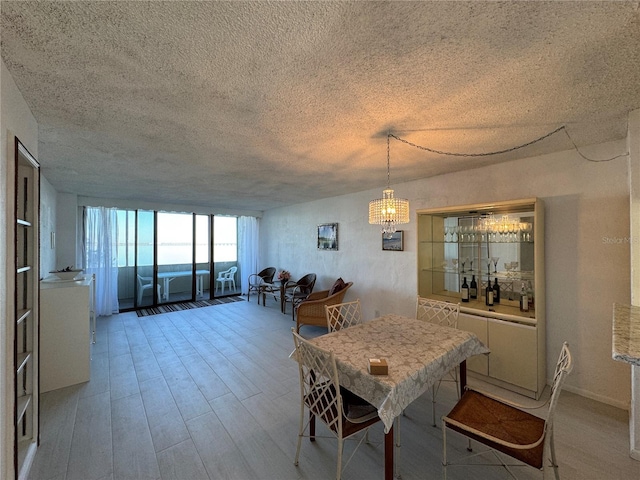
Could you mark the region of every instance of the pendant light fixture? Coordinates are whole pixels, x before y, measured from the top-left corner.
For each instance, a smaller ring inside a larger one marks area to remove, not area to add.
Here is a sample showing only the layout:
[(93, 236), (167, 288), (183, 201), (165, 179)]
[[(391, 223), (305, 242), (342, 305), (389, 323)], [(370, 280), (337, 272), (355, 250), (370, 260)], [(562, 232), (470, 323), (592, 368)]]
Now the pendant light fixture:
[(376, 224), (382, 226), (382, 231), (388, 239), (396, 230), (396, 225), (401, 224), (409, 223), (409, 203), (407, 199), (394, 198), (394, 192), (390, 187), (390, 133), (387, 136), (387, 187), (383, 192), (383, 197), (369, 202), (369, 224)]

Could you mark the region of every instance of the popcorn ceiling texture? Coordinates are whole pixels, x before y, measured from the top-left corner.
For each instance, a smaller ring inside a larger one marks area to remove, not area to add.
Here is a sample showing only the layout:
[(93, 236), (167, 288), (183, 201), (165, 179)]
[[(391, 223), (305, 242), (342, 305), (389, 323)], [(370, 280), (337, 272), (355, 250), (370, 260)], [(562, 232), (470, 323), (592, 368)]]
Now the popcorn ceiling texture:
[[(627, 112), (640, 107), (640, 12), (637, 2), (427, 2), (195, 2), (185, 1), (163, 2), (39, 2), (1, 1), (1, 56), (39, 124), (39, 158), (44, 176), (59, 191), (88, 196), (197, 205), (218, 209), (260, 210), (380, 187), (386, 183), (386, 131), (437, 150), (473, 153), (502, 150), (532, 140), (564, 124), (579, 146), (626, 138)], [(414, 179), (572, 148), (570, 140), (561, 132), (529, 148), (490, 157), (465, 158), (434, 155), (391, 139), (391, 185)]]

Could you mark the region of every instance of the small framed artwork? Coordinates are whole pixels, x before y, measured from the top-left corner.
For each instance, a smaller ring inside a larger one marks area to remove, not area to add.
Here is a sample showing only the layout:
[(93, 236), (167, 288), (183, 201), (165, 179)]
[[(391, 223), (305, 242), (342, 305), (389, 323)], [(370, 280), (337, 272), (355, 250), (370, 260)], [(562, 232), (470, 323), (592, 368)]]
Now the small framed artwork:
[(318, 250), (331, 250), (338, 251), (338, 223), (330, 223), (328, 224), (324, 224), (318, 225), (317, 230), (317, 246)]
[(395, 232), (390, 236), (386, 234), (382, 233), (382, 250), (395, 251), (404, 251), (404, 232), (401, 230)]

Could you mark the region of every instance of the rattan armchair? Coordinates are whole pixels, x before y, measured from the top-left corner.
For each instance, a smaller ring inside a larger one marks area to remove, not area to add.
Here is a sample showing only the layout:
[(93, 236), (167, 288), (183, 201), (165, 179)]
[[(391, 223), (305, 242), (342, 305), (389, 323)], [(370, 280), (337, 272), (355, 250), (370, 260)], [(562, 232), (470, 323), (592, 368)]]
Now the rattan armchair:
[(296, 317), (296, 332), (299, 332), (301, 327), (305, 325), (310, 326), (318, 326), (327, 328), (327, 322), (325, 306), (335, 305), (343, 302), (344, 297), (348, 290), (354, 283), (348, 281), (342, 289), (332, 295), (329, 295), (330, 290), (326, 290), (315, 292), (309, 295), (306, 300), (300, 303), (295, 307)]

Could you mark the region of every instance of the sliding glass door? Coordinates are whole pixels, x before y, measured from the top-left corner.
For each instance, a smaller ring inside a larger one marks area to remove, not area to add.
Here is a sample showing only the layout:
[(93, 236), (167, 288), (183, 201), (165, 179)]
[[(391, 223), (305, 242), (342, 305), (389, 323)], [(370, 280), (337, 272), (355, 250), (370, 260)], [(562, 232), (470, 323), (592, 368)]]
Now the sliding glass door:
[(180, 301), (190, 301), (194, 299), (193, 288), (194, 240), (194, 215), (190, 214), (157, 212), (157, 235), (156, 239), (157, 251), (157, 277), (162, 289), (161, 301), (158, 303), (164, 303)]
[(231, 217), (171, 212), (157, 212), (145, 210), (117, 210), (118, 266), (118, 298), (121, 311), (170, 303), (208, 299), (240, 293), (240, 267), (238, 263), (238, 248), (237, 217)]

